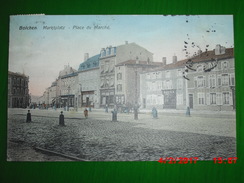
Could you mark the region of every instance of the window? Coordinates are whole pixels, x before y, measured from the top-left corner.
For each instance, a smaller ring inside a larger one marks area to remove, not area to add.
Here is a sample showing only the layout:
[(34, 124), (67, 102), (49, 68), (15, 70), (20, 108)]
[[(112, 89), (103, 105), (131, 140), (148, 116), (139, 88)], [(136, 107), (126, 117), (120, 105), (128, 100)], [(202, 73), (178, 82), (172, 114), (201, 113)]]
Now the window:
[(182, 70), (178, 70), (177, 73), (177, 75), (178, 77), (182, 77)]
[(223, 70), (228, 69), (228, 65), (229, 65), (227, 61), (223, 61), (225, 62), (221, 62), (221, 67)]
[(112, 49), (110, 51), (112, 56), (114, 53), (114, 48), (110, 48)]
[(210, 103), (211, 105), (216, 104), (216, 93), (210, 93)]
[(230, 104), (230, 99), (229, 92), (224, 92), (223, 95), (223, 104)]
[(222, 105), (222, 94), (221, 93), (217, 93), (216, 96), (216, 101), (217, 105)]
[(107, 56), (110, 55), (110, 49), (108, 47), (106, 50), (106, 54)]
[(152, 75), (151, 79), (156, 79), (156, 73), (154, 73), (156, 72), (152, 73)]
[(166, 80), (164, 83), (164, 89), (172, 89), (172, 81), (170, 80)]
[(156, 82), (152, 82), (152, 90), (155, 91), (157, 90), (157, 83)]
[(104, 69), (105, 67), (104, 71), (106, 74), (109, 70), (109, 64), (108, 60), (105, 64)]
[(195, 78), (195, 87), (205, 87), (205, 77), (203, 76), (199, 76)]
[(177, 87), (178, 89), (182, 89), (183, 87), (183, 80), (181, 79), (177, 79)]
[(146, 74), (146, 79), (150, 79), (150, 74), (148, 74), (150, 73)]
[(117, 80), (122, 80), (122, 73), (117, 73)]
[(109, 83), (112, 88), (114, 85), (114, 79), (115, 78), (111, 77)]
[(112, 72), (114, 71), (114, 65), (111, 65), (109, 66), (110, 70), (109, 68), (110, 72)]
[(203, 70), (203, 66), (202, 65), (198, 65), (197, 68), (197, 72), (202, 72)]
[(210, 75), (209, 78), (209, 87), (211, 88), (216, 87), (216, 76), (214, 75)]
[(104, 71), (104, 65), (101, 65), (101, 73), (105, 72)]
[(155, 82), (157, 83), (157, 90), (162, 90), (162, 82), (160, 81)]
[(198, 104), (200, 105), (204, 105), (205, 103), (205, 94), (203, 93), (198, 93)]
[(232, 74), (230, 74), (230, 84), (231, 86), (235, 86), (235, 77), (234, 73)]
[(121, 92), (122, 90), (122, 84), (118, 84), (117, 87), (117, 92)]
[(227, 74), (222, 74), (222, 86), (229, 86), (229, 75)]

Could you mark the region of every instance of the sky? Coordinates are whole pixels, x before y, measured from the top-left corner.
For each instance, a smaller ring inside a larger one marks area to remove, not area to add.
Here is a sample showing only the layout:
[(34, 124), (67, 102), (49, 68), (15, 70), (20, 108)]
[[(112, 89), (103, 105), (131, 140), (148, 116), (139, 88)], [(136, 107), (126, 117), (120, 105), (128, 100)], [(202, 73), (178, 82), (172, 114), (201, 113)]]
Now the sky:
[[(196, 15), (192, 16), (136, 15), (56, 15), (49, 16), (47, 15), (20, 15), (10, 17), (9, 52), (9, 71), (23, 73), (30, 77), (29, 88), (31, 95), (41, 96), (47, 87), (51, 86), (51, 83), (58, 77), (59, 73), (65, 65), (69, 65), (78, 71), (79, 66), (84, 60), (84, 54), (88, 52), (90, 57), (100, 53), (101, 49), (110, 46), (118, 46), (124, 44), (127, 40), (129, 44), (133, 42), (143, 47), (153, 53), (153, 58), (155, 62), (161, 62), (163, 57), (167, 57), (167, 64), (172, 62), (172, 58), (175, 54), (178, 60), (186, 59), (187, 57), (191, 56), (200, 49), (203, 51), (207, 50), (213, 50), (218, 43), (227, 48), (234, 47), (233, 22), (233, 15)], [(37, 28), (33, 30), (22, 30), (25, 26)], [(47, 29), (43, 27), (61, 27), (65, 29)], [(101, 29), (96, 28), (100, 26)]]

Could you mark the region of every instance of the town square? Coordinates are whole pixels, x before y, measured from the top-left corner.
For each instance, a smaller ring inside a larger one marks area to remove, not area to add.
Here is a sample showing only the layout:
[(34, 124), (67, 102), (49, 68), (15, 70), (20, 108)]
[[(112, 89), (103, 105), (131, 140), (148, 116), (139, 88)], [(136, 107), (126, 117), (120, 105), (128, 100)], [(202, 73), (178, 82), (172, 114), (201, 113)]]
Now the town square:
[(10, 21), (10, 32), (8, 90), (8, 137), (7, 160), (12, 161), (156, 161), (161, 157), (196, 157), (200, 160), (211, 160), (218, 157), (236, 157), (236, 106), (235, 83), (235, 66), (233, 32), (233, 20), (231, 15), (196, 15), (192, 16), (126, 15), (42, 16), (44, 15), (30, 16), (11, 16)]

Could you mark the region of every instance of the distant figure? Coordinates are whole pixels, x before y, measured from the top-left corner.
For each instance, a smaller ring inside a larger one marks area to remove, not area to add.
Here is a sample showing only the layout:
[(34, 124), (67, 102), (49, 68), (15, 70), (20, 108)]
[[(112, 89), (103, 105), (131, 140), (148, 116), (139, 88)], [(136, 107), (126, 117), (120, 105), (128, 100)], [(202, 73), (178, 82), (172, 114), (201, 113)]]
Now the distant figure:
[(85, 108), (84, 113), (85, 118), (88, 118), (88, 112), (87, 108)]
[(112, 121), (117, 122), (117, 111), (115, 107), (113, 111), (111, 111), (112, 115)]
[(28, 110), (26, 122), (31, 122), (31, 115), (30, 110)]
[(158, 118), (158, 113), (156, 108), (154, 106), (152, 109), (152, 115), (154, 119)]
[(105, 108), (105, 112), (108, 113), (108, 105), (106, 104)]
[(61, 126), (65, 126), (64, 122), (64, 118), (63, 111), (61, 111), (61, 113), (59, 117), (59, 125)]

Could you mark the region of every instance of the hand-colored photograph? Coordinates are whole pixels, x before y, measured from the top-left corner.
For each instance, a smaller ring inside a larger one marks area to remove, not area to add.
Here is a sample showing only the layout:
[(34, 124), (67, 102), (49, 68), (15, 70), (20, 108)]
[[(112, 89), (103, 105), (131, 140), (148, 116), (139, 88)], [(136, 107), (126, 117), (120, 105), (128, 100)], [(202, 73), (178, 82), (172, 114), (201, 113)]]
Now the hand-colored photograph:
[(30, 162), (47, 161), (156, 161), (173, 159), (178, 161), (182, 158), (199, 161), (204, 160), (210, 161), (227, 160), (236, 156), (236, 116), (235, 73), (233, 15), (78, 15), (41, 15), (18, 15), (10, 16), (9, 42), (8, 84), (8, 102), (7, 161), (26, 161)]

